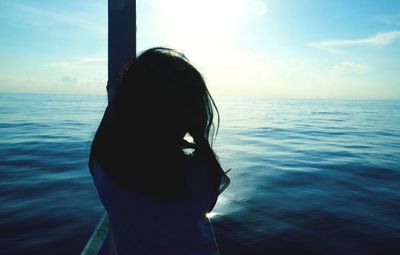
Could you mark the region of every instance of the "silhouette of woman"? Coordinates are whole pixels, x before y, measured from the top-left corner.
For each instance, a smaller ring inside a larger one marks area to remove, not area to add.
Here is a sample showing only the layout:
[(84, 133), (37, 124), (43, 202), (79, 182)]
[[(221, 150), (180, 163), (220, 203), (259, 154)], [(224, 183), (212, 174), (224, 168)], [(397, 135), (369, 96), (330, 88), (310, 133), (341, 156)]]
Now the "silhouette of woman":
[[(100, 198), (107, 212), (110, 224), (110, 231), (98, 254), (199, 255), (219, 254), (212, 228), (206, 214), (212, 210), (220, 193), (229, 185), (229, 180), (219, 163), (218, 158), (211, 147), (212, 141), (219, 127), (213, 124), (214, 110), (219, 117), (218, 111), (201, 75), (189, 62), (183, 54), (169, 48), (153, 48), (144, 52), (129, 65), (122, 77), (113, 98), (106, 109), (91, 146), (89, 167)], [(183, 139), (188, 133), (192, 138), (192, 142)]]

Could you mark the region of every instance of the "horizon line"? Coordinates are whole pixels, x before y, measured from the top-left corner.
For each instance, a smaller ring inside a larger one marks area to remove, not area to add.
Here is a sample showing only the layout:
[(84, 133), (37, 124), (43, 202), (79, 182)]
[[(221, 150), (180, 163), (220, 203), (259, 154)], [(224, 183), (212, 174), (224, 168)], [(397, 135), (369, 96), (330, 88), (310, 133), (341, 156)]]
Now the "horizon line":
[[(274, 100), (329, 100), (352, 101), (400, 101), (400, 97), (396, 98), (360, 98), (338, 97), (330, 97), (332, 98), (324, 97), (273, 97), (265, 95), (227, 95), (216, 94), (212, 97), (215, 98), (250, 98)], [(102, 96), (107, 97), (107, 92), (101, 93), (84, 93), (86, 92), (81, 93), (61, 92), (44, 92), (34, 91), (30, 92), (26, 91), (15, 91), (11, 92), (7, 91), (0, 91), (0, 95), (3, 94), (14, 94), (37, 95), (55, 95), (78, 96)]]

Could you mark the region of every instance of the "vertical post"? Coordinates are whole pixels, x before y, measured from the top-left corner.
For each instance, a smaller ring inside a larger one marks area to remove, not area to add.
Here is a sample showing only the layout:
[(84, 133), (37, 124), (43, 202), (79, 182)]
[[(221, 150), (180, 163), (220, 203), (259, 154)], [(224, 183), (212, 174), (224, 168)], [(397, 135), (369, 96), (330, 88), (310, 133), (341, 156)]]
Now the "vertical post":
[(108, 80), (107, 84), (108, 102), (110, 103), (116, 86), (117, 86), (125, 65), (134, 57), (136, 57), (136, 0), (108, 0)]

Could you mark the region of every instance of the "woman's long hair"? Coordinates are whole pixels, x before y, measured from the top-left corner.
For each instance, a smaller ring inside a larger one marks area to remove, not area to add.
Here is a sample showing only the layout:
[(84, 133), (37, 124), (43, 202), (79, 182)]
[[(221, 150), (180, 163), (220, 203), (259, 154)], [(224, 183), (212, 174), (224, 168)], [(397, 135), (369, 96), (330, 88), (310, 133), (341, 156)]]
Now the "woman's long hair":
[[(182, 149), (193, 146), (195, 150), (193, 157), (199, 157), (206, 165), (205, 169), (213, 185), (218, 190), (221, 177), (224, 173), (211, 146), (219, 125), (219, 115), (215, 104), (200, 73), (192, 66), (184, 55), (172, 49), (158, 47), (150, 49), (144, 52), (127, 67), (115, 92), (114, 96), (106, 109), (91, 146), (89, 165), (92, 174), (95, 161), (99, 163), (113, 182), (125, 189), (160, 198), (176, 198), (185, 196), (187, 192), (183, 162), (185, 156)], [(188, 133), (193, 137), (194, 145), (187, 143), (183, 138)], [(217, 126), (213, 125), (214, 109), (218, 119)]]

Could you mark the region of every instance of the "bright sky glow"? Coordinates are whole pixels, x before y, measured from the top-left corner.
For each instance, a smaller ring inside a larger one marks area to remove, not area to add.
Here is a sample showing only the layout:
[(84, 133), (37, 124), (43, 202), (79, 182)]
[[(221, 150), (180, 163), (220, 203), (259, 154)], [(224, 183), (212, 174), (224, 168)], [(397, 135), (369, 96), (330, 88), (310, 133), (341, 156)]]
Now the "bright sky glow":
[[(240, 21), (240, 17), (242, 14), (242, 1), (234, 0), (221, 0), (217, 1), (213, 0), (191, 1), (172, 0), (170, 1), (160, 1), (155, 10), (158, 14), (159, 20), (163, 22), (163, 27), (168, 28), (164, 30), (165, 34), (165, 40), (172, 44), (176, 43), (180, 45), (195, 48), (198, 44), (202, 42), (206, 43), (211, 41), (205, 40), (204, 36), (220, 41), (226, 39), (228, 35), (232, 35), (235, 31), (234, 30)], [(207, 45), (208, 48), (213, 45)]]
[[(372, 0), (329, 0), (325, 1), (313, 0), (159, 0), (137, 0), (138, 22), (138, 52), (153, 46), (169, 46), (183, 51), (193, 63), (204, 75), (213, 95), (258, 96), (277, 98), (309, 98), (400, 99), (400, 57), (400, 2), (389, 0), (376, 1)], [(104, 94), (107, 74), (107, 0), (73, 0), (63, 1), (41, 0), (1, 0), (0, 6), (0, 92), (97, 93)]]

